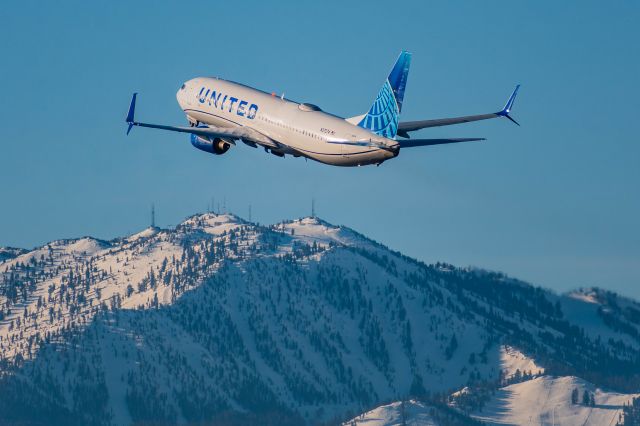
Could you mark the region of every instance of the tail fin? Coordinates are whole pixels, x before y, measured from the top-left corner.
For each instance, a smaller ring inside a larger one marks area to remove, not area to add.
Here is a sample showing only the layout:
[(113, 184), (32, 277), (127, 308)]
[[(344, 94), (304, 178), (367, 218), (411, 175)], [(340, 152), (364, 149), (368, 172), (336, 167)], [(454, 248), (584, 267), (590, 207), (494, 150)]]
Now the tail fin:
[(368, 129), (377, 134), (389, 138), (395, 138), (397, 133), (399, 116), (401, 111), (411, 58), (411, 53), (402, 51), (370, 110), (358, 124), (358, 126)]

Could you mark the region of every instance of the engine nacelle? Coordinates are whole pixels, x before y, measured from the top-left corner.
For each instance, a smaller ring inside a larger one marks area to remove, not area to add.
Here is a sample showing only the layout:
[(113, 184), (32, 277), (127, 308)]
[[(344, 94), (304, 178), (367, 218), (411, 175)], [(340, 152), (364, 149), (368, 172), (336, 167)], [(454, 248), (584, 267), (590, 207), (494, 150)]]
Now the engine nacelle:
[(231, 143), (222, 139), (216, 138), (212, 140), (193, 134), (191, 134), (191, 143), (194, 147), (203, 151), (217, 155), (221, 155), (227, 152), (231, 146)]

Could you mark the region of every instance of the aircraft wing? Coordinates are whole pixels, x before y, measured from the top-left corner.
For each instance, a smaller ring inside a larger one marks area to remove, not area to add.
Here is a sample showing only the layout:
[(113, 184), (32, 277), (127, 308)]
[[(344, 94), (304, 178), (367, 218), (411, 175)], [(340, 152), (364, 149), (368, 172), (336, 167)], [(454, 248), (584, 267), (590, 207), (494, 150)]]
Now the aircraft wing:
[(507, 118), (516, 124), (519, 125), (510, 115), (511, 109), (512, 108), (520, 85), (517, 85), (511, 96), (502, 110), (494, 113), (483, 114), (466, 116), (449, 118), (424, 120), (405, 122), (399, 122), (398, 127), (397, 134), (402, 137), (409, 138), (409, 132), (425, 128), (451, 125), (501, 117), (505, 117)]
[(212, 127), (214, 126), (205, 127), (171, 126), (167, 125), (144, 123), (136, 121), (134, 117), (137, 93), (133, 93), (131, 102), (127, 116), (126, 121), (128, 125), (127, 134), (128, 135), (133, 126), (152, 128), (176, 132), (192, 134), (206, 138), (219, 138), (235, 140), (241, 140), (246, 143), (253, 144), (258, 144), (272, 148), (280, 145), (268, 137), (252, 129), (245, 127)]

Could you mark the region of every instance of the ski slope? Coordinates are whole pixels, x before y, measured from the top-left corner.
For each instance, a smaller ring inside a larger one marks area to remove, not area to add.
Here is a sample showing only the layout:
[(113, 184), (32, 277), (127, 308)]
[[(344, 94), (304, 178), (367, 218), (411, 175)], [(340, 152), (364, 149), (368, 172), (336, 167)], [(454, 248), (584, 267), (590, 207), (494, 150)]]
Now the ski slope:
[[(600, 426), (615, 425), (621, 412), (623, 405), (639, 394), (624, 394), (602, 390), (579, 378), (570, 376), (562, 377), (543, 376), (531, 380), (501, 388), (481, 412), (473, 413), (473, 417), (490, 424), (501, 425), (507, 424), (512, 425), (540, 424), (545, 425), (571, 425)], [(581, 405), (584, 390), (594, 393), (595, 403), (594, 407)], [(571, 404), (571, 392), (577, 388), (579, 392), (579, 404)]]

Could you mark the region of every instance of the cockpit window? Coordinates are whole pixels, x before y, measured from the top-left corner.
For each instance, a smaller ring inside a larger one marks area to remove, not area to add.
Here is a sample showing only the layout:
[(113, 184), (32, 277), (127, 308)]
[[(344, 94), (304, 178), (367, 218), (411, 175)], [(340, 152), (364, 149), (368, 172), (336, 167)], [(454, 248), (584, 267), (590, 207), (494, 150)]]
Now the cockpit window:
[(180, 90), (184, 90), (186, 86), (186, 84), (184, 84), (182, 85)]

